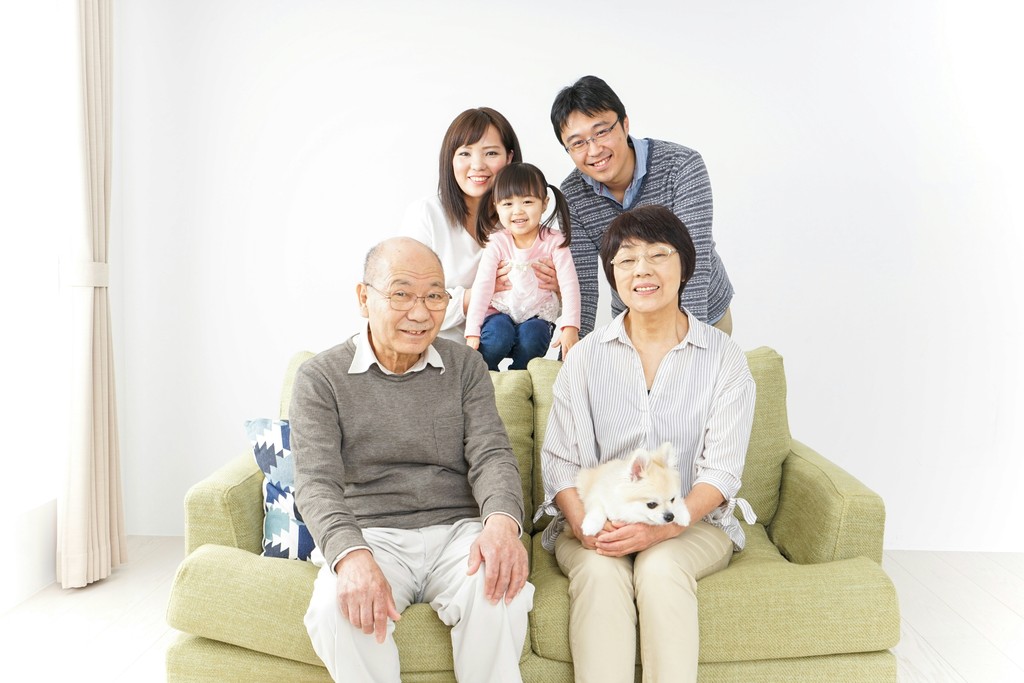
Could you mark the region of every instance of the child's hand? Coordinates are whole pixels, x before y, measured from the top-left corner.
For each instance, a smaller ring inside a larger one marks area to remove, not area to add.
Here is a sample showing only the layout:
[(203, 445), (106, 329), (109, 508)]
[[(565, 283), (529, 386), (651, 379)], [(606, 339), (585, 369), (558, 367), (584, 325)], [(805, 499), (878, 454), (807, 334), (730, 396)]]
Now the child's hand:
[(479, 345), (479, 336), (466, 336), (466, 345), (478, 351)]
[(579, 330), (575, 327), (567, 326), (562, 328), (561, 333), (551, 344), (552, 349), (561, 346), (561, 354), (563, 359), (568, 356), (569, 351), (579, 340)]

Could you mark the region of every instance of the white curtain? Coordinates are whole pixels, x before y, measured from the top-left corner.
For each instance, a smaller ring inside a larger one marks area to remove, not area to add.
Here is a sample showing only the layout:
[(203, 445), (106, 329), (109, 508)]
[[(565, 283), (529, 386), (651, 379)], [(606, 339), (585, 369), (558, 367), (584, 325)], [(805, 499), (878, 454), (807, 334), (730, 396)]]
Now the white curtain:
[(62, 283), (69, 291), (71, 315), (71, 396), (70, 437), (66, 478), (58, 513), (57, 576), (64, 588), (83, 586), (110, 576), (111, 570), (127, 560), (119, 454), (108, 287), (108, 258), (112, 137), (112, 0), (79, 0), (86, 174), (86, 219), (72, 229), (69, 262), (62, 263)]

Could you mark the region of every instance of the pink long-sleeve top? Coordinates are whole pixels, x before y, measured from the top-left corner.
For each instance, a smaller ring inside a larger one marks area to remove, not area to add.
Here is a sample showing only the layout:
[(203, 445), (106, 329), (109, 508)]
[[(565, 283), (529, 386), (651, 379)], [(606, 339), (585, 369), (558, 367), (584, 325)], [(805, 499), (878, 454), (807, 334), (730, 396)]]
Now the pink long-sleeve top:
[[(532, 268), (528, 264), (550, 257), (553, 261), (561, 295), (561, 314), (556, 321), (555, 316), (547, 317), (544, 310), (547, 306), (542, 303), (530, 314), (554, 321), (559, 329), (568, 326), (580, 328), (580, 291), (574, 264), (569, 249), (562, 246), (564, 239), (560, 231), (548, 231), (537, 238), (532, 246), (526, 249), (517, 248), (511, 233), (505, 229), (492, 234), (483, 252), (473, 285), (471, 301), (466, 316), (466, 336), (479, 336), (482, 323), (487, 316), (500, 311), (494, 304), (494, 286), (498, 264), (503, 260), (510, 260), (514, 268), (520, 268), (524, 278), (513, 278), (513, 290), (500, 293), (505, 301), (497, 302), (501, 308), (507, 308), (507, 304), (526, 303), (539, 301), (530, 290), (529, 277), (536, 283)], [(554, 298), (557, 312), (557, 298), (553, 292), (544, 292)]]

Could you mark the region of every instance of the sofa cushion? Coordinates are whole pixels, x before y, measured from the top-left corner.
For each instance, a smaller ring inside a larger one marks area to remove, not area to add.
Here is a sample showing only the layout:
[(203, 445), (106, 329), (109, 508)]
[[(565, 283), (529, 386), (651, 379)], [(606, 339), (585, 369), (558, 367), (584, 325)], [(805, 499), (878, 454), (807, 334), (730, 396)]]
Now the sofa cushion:
[(262, 490), (264, 503), (263, 544), (262, 555), (267, 556), (321, 562), (322, 557), (296, 507), (294, 497), (294, 462), (290, 449), (290, 430), (288, 421), (262, 418), (246, 421), (245, 428), (253, 449), (254, 458), (264, 477)]
[(532, 399), (533, 387), (529, 373), (525, 370), (510, 370), (501, 372), (489, 372), (495, 388), (495, 401), (517, 459), (521, 480), (524, 505), (524, 535), (532, 533), (532, 516), (535, 505), (533, 495), (534, 430), (533, 426), (534, 412)]
[(278, 558), (264, 557), (241, 549), (209, 544), (202, 546), (186, 557), (177, 571), (167, 608), (167, 623), (177, 630), (248, 649), (313, 665), (323, 665), (313, 650), (303, 622), (318, 568), (310, 562), (294, 562)]
[[(167, 610), (167, 622), (175, 629), (208, 639), (275, 656), (317, 666), (323, 665), (312, 649), (303, 621), (318, 569), (310, 563), (263, 557), (239, 549), (205, 544), (188, 556), (179, 567)], [(401, 652), (402, 674), (451, 671), (453, 667), (450, 631), (428, 604), (415, 604), (408, 607), (396, 624), (395, 639)], [(520, 655), (524, 659), (529, 653), (529, 640)]]
[[(550, 412), (553, 405), (553, 385), (557, 374), (561, 367), (561, 361), (542, 358), (537, 358), (530, 361), (528, 368), (533, 384), (533, 409), (534, 431), (533, 468), (537, 474), (533, 482), (533, 496), (535, 503), (534, 510), (544, 502), (544, 488), (541, 465), (541, 450)], [(550, 521), (550, 517), (544, 516), (534, 524), (534, 531), (541, 531)]]
[(895, 587), (880, 565), (865, 557), (811, 565), (800, 565), (787, 561), (772, 543), (762, 525), (744, 525), (747, 541), (745, 550), (735, 553), (728, 568), (698, 582), (698, 602), (700, 625), (700, 662), (728, 662), (811, 657), (879, 651), (895, 646), (900, 637), (900, 617)]
[[(701, 662), (734, 662), (866, 652), (890, 648), (899, 640), (899, 613), (894, 586), (879, 565), (865, 558), (805, 566), (788, 563), (768, 538), (763, 525), (743, 525), (747, 536), (747, 549), (734, 554), (729, 568), (698, 581), (698, 598)], [(534, 562), (530, 579), (535, 585), (534, 608), (530, 615), (530, 636), (534, 652), (542, 657), (571, 663), (568, 635), (568, 579), (562, 574), (553, 555), (541, 547), (539, 534), (534, 537)]]

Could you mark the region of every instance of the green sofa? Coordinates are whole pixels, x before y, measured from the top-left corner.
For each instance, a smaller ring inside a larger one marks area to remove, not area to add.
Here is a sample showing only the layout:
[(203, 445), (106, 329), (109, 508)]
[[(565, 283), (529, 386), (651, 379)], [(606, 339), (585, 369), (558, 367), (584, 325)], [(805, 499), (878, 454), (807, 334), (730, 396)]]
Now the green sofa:
[[(757, 512), (758, 523), (746, 526), (747, 545), (726, 570), (703, 579), (698, 585), (701, 640), (699, 678), (701, 682), (896, 681), (896, 660), (889, 650), (899, 639), (899, 613), (895, 588), (881, 567), (884, 515), (883, 500), (853, 477), (789, 435), (782, 357), (769, 348), (760, 348), (746, 354), (757, 388), (756, 411), (741, 492)], [(262, 557), (262, 475), (249, 454), (233, 459), (189, 491), (185, 500), (187, 556), (175, 576), (167, 612), (168, 623), (182, 633), (166, 652), (168, 681), (233, 681), (238, 680), (331, 681), (312, 649), (302, 622), (317, 569), (309, 562)], [(540, 531), (548, 520), (535, 524), (527, 518), (524, 539), (530, 553), (535, 602), (521, 664), (524, 680), (544, 683), (573, 680), (567, 629), (567, 582), (552, 556), (540, 546)], [(552, 399), (552, 383), (561, 364), (538, 358), (524, 371), (492, 373), (499, 409), (520, 464), (526, 509), (533, 511), (543, 498), (539, 454)], [(412, 605), (395, 628), (404, 681), (454, 681), (449, 632), (427, 605)], [(281, 398), (281, 417), (286, 417), (294, 371), (310, 353), (296, 355), (288, 369)]]

